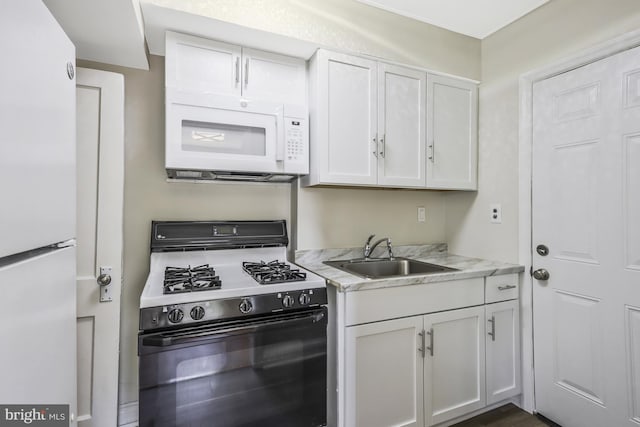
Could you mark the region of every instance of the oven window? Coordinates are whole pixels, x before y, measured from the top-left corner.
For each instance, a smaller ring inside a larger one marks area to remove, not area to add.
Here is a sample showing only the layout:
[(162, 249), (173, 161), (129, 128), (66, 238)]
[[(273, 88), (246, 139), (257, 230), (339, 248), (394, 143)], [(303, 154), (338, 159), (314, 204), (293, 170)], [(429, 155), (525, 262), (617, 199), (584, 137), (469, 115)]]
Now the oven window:
[(266, 129), (261, 127), (243, 126), (228, 124), (208, 123), (182, 120), (182, 148), (186, 151), (208, 152), (215, 153), (241, 155), (265, 156), (266, 144)]
[(286, 322), (265, 323), (232, 333), (216, 332), (204, 339), (198, 334), (199, 339), (192, 343), (173, 344), (157, 348), (141, 345), (140, 370), (140, 426), (195, 426), (230, 427), (276, 426), (281, 427), (318, 427), (326, 424), (326, 315), (320, 321), (311, 321), (307, 318)]

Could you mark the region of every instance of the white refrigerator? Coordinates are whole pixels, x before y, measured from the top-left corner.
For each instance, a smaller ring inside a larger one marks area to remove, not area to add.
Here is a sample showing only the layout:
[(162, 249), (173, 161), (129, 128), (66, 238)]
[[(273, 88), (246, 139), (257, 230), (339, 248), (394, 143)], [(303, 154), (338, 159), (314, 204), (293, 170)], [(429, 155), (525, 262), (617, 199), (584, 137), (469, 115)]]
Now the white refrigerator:
[(75, 158), (75, 48), (41, 0), (2, 0), (0, 7), (0, 51), (2, 58), (0, 69), (0, 404), (31, 404), (36, 405), (69, 404), (71, 415), (76, 413), (76, 296), (75, 243), (76, 181)]

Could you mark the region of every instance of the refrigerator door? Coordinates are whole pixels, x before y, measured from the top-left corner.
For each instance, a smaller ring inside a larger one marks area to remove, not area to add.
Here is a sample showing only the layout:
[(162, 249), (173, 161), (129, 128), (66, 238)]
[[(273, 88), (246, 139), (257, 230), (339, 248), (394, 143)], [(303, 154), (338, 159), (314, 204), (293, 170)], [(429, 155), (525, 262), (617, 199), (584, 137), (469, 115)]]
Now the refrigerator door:
[(76, 331), (75, 246), (52, 251), (0, 267), (0, 294), (2, 298), (2, 309), (0, 315), (0, 403), (5, 404), (70, 404), (70, 414), (76, 414)]
[(0, 70), (0, 192), (1, 207), (0, 212), (0, 258), (13, 254), (67, 240), (75, 237), (75, 76), (75, 48), (41, 0), (3, 0), (0, 16), (0, 49), (4, 63)]

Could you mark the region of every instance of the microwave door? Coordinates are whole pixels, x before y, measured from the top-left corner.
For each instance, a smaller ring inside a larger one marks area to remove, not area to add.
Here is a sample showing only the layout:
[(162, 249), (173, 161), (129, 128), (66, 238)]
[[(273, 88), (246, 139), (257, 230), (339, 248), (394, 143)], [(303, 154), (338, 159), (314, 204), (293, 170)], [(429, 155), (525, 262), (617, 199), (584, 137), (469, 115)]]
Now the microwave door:
[(173, 104), (172, 108), (179, 113), (179, 119), (167, 124), (167, 168), (205, 170), (260, 172), (277, 173), (282, 169), (282, 163), (277, 161), (279, 156), (284, 160), (284, 145), (279, 146), (278, 141), (284, 139), (284, 128), (282, 111), (275, 109), (269, 113)]

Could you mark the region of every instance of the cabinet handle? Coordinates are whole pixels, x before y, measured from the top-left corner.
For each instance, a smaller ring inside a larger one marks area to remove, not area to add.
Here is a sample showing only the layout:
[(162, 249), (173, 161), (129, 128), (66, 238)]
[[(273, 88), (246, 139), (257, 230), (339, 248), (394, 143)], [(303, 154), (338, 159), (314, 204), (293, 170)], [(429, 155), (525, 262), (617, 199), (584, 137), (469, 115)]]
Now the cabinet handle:
[(516, 288), (516, 285), (506, 285), (504, 286), (498, 286), (498, 290), (501, 291), (512, 289)]
[(372, 152), (375, 157), (378, 158), (377, 138), (377, 134), (376, 137), (373, 138), (372, 143), (374, 144), (374, 148), (373, 152)]
[(434, 355), (434, 331), (432, 327), (427, 333), (429, 335), (430, 339), (430, 343), (429, 347), (426, 347), (427, 351), (428, 349), (430, 353), (430, 357)]
[(428, 157), (428, 159), (432, 161), (433, 164), (435, 162), (434, 157), (435, 159), (434, 141), (432, 141), (430, 145), (427, 147), (430, 149), (430, 153)]
[(244, 78), (245, 88), (247, 87), (249, 78), (249, 58), (246, 58), (245, 63), (245, 71)]
[(235, 81), (236, 85), (239, 83), (240, 79), (240, 58), (238, 57), (236, 57), (235, 64)]
[(492, 337), (492, 341), (495, 341), (495, 317), (496, 316), (492, 315), (491, 319), (488, 319), (488, 322), (491, 323), (491, 330), (492, 331), (488, 332), (488, 335)]
[(380, 141), (381, 147), (380, 156), (383, 158), (385, 158), (385, 140), (386, 134), (383, 134), (383, 136)]
[(417, 335), (419, 335), (421, 339), (421, 343), (419, 348), (418, 349), (418, 350), (421, 354), (422, 358), (425, 358), (425, 331), (423, 330)]

